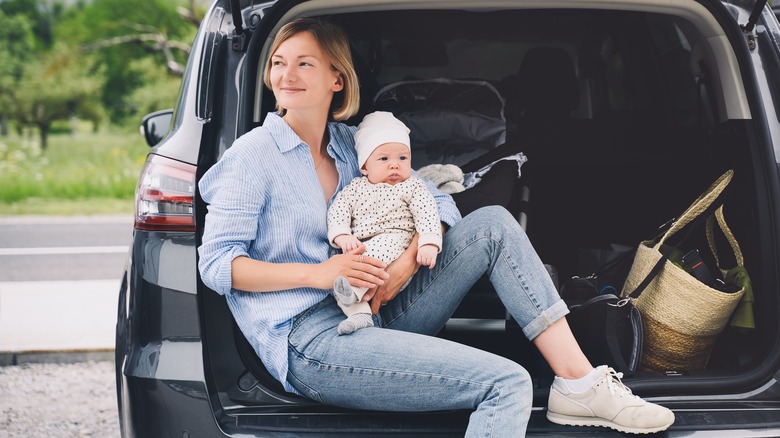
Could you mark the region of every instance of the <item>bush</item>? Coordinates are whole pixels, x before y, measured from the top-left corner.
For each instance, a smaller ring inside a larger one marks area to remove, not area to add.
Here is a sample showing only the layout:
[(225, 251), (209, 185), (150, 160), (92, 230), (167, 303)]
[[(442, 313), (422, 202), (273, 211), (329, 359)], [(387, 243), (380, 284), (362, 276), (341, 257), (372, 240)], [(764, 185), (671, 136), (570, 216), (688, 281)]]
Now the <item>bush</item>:
[(49, 148), (42, 153), (37, 136), (21, 136), (0, 137), (0, 203), (10, 204), (33, 198), (51, 198), (75, 200), (97, 198), (132, 200), (137, 179), (149, 149), (140, 135), (127, 129), (115, 129), (111, 131), (105, 130), (95, 133), (86, 128), (74, 134), (58, 132), (51, 135)]

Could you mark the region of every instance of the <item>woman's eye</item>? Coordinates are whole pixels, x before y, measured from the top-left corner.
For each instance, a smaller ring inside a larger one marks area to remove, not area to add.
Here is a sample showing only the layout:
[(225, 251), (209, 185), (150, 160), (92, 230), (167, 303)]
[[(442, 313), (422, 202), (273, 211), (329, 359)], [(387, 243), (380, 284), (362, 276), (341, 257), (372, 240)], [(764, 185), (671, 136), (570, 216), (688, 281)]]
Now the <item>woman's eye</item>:
[(282, 62), (280, 61), (273, 61), (272, 64), (272, 66), (278, 66), (282, 65)]

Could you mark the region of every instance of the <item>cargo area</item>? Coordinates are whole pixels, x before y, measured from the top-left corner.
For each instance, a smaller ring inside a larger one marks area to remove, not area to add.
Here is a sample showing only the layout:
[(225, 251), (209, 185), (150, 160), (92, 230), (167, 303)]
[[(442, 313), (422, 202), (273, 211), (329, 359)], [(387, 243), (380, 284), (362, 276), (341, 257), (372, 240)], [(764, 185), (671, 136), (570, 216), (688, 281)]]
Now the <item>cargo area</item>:
[[(455, 195), (459, 204), (470, 210), (481, 202), (505, 205), (521, 222), (544, 263), (553, 268), (560, 286), (570, 278), (595, 273), (606, 258), (613, 257), (656, 235), (658, 228), (678, 215), (721, 174), (731, 168), (736, 173), (726, 197), (726, 217), (742, 248), (754, 291), (754, 329), (727, 327), (718, 338), (705, 370), (675, 370), (676, 374), (640, 371), (624, 380), (644, 397), (691, 396), (751, 390), (742, 383), (773, 360), (778, 334), (777, 265), (771, 240), (770, 204), (760, 163), (768, 146), (757, 141), (766, 121), (753, 117), (744, 82), (752, 79), (740, 73), (740, 56), (728, 45), (735, 29), (719, 27), (718, 18), (697, 2), (678, 13), (660, 8), (614, 10), (599, 8), (445, 10), (441, 9), (319, 13), (343, 26), (350, 36), (361, 85), (361, 112), (349, 122), (356, 125), (364, 115), (379, 108), (393, 112), (412, 126), (413, 167), (436, 163), (451, 163), (471, 172), (497, 159), (522, 153), (526, 159), (519, 171), (496, 166), (474, 190), (486, 190), (477, 198)], [(265, 370), (235, 326), (223, 298), (214, 293), (200, 293), (208, 374), (214, 376), (212, 400), (238, 416), (244, 427), (267, 427), (263, 415), (252, 416), (254, 406), (269, 406), (292, 415), (309, 412), (334, 414), (315, 419), (323, 427), (336, 427), (339, 410), (284, 393)], [(544, 406), (552, 374), (536, 350), (507, 316), (487, 281), (480, 281), (455, 316), (457, 320), (440, 334), (508, 357), (524, 365), (536, 379), (535, 406)], [(413, 422), (422, 431), (453, 420), (448, 416), (407, 417), (375, 416), (366, 424), (404, 428)], [(262, 68), (251, 66), (257, 77), (253, 124), (258, 125), (274, 106), (273, 95), (262, 86)], [(262, 65), (267, 56), (249, 52), (247, 62)], [(623, 277), (617, 274), (613, 286), (620, 292)], [(707, 245), (702, 241), (686, 241), (686, 247)]]

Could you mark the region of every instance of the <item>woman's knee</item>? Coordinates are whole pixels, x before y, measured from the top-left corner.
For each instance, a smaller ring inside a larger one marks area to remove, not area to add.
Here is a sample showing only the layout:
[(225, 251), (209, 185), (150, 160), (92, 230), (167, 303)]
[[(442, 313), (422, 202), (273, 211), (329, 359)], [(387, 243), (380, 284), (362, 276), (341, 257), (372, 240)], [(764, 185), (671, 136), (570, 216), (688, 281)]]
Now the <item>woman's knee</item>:
[(509, 405), (519, 414), (529, 414), (532, 407), (533, 399), (533, 386), (532, 379), (527, 370), (518, 364), (513, 362), (506, 367), (504, 372), (500, 374), (496, 383), (502, 395), (503, 401)]
[(507, 236), (525, 238), (525, 232), (517, 221), (508, 210), (501, 206), (493, 205), (480, 208), (474, 211), (465, 217), (462, 221), (470, 223), (482, 230), (489, 233), (499, 235), (499, 237)]
[(533, 388), (532, 379), (529, 372), (525, 368), (518, 364), (513, 364), (510, 373), (509, 379), (512, 383), (512, 386), (522, 390), (525, 393), (533, 393)]

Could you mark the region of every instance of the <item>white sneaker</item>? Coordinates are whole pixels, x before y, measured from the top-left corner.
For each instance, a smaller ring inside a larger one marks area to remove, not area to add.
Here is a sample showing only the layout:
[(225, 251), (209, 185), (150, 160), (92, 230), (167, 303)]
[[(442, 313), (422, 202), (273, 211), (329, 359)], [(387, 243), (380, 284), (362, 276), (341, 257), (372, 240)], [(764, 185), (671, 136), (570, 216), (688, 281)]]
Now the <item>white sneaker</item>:
[(547, 415), (548, 420), (556, 424), (578, 426), (595, 426), (608, 427), (622, 432), (640, 434), (659, 432), (668, 429), (675, 420), (674, 413), (669, 409), (646, 401), (635, 395), (621, 382), (622, 374), (607, 366), (600, 366), (596, 370), (600, 375), (593, 387), (583, 392), (577, 393), (571, 392), (563, 379), (556, 378), (550, 390)]

